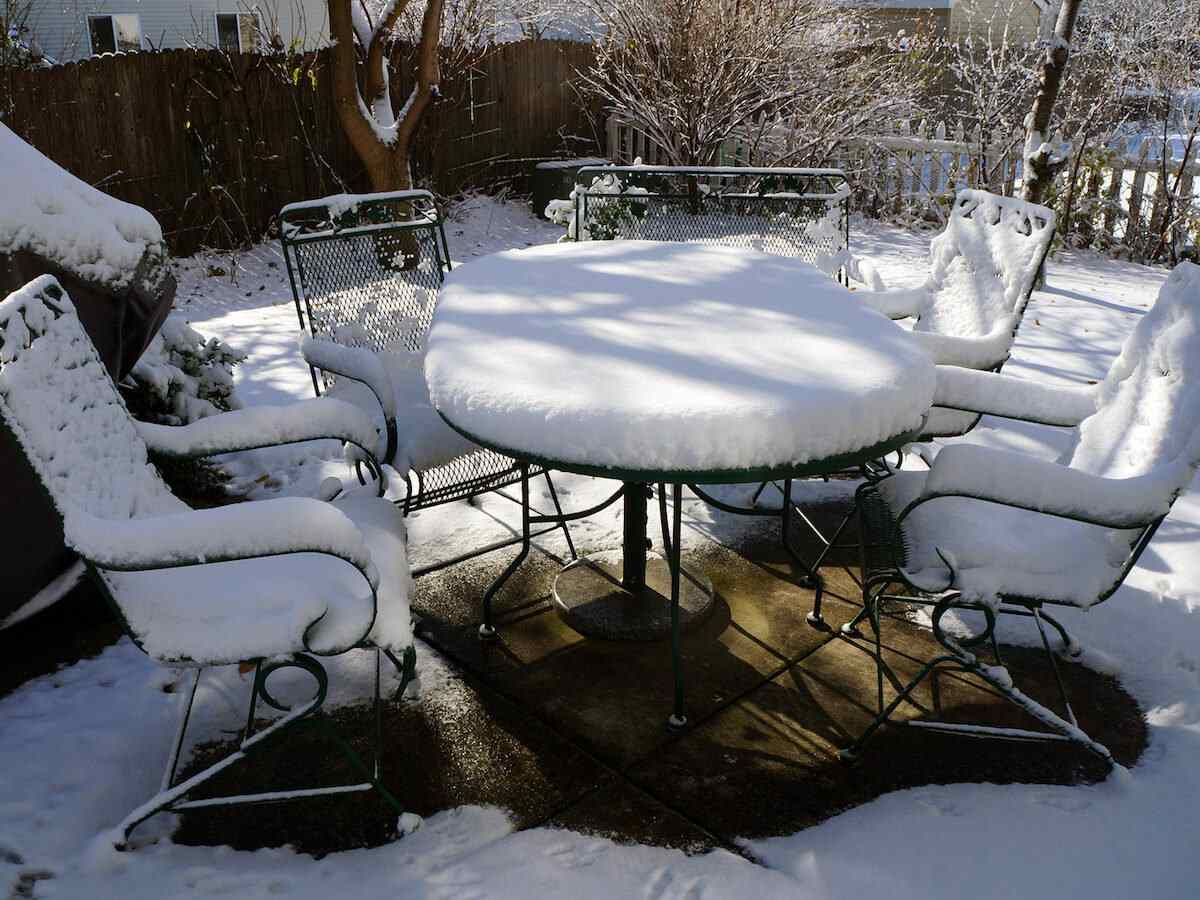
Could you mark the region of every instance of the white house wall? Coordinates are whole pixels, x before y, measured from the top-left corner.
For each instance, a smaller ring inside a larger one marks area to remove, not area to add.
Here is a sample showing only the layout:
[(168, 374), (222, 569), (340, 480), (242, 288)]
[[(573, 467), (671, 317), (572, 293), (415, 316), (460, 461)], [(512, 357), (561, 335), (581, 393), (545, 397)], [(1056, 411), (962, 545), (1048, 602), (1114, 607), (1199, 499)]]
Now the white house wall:
[(259, 0), (253, 3), (242, 0), (34, 0), (27, 23), (33, 41), (48, 56), (62, 63), (90, 56), (87, 21), (89, 15), (134, 13), (139, 16), (143, 47), (161, 49), (194, 46), (216, 46), (215, 13), (258, 12), (266, 30), (276, 32), (286, 46), (296, 41), (308, 49), (328, 40), (326, 0)]

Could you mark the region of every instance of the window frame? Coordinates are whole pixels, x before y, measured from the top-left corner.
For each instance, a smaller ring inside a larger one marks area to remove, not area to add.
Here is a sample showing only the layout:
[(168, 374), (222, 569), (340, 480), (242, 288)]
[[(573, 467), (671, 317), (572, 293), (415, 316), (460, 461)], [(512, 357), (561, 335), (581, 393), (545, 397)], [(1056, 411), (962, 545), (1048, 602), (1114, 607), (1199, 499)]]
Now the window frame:
[[(108, 52), (117, 53), (132, 52), (121, 50), (117, 34), (116, 16), (131, 16), (137, 21), (138, 39), (138, 51), (145, 50), (145, 42), (140, 13), (134, 13), (110, 11), (99, 13), (90, 13), (86, 15), (85, 26), (90, 56), (98, 56)], [(110, 51), (97, 51), (94, 46), (92, 38), (92, 21), (98, 19), (108, 19), (114, 50)]]
[[(255, 52), (259, 48), (253, 47), (247, 49), (242, 47), (242, 32), (240, 22), (240, 17), (252, 17), (255, 22), (256, 33), (263, 33), (262, 17), (257, 9), (254, 10), (213, 11), (214, 37), (214, 47), (223, 52), (235, 52), (244, 53)], [(234, 16), (238, 21), (238, 47), (236, 51), (226, 50), (220, 46), (220, 30), (219, 19), (223, 16)]]

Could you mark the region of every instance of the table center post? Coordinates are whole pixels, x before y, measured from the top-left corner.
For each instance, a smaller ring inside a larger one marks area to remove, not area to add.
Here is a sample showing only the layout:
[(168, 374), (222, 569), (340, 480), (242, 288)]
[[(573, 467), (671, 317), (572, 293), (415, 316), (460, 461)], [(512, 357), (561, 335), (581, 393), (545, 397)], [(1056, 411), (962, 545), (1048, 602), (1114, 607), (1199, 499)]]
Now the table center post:
[(622, 586), (632, 593), (638, 593), (645, 587), (646, 581), (647, 549), (647, 501), (650, 487), (644, 483), (626, 482), (623, 500), (623, 536), (622, 559), (623, 563)]

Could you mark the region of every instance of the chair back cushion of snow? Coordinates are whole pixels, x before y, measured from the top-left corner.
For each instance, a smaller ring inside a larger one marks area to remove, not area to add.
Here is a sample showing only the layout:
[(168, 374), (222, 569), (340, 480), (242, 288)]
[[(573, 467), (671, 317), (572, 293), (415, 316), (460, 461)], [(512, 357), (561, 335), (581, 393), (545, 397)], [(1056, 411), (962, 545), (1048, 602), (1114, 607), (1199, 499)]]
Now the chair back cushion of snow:
[(101, 519), (122, 520), (179, 511), (188, 507), (172, 495), (154, 467), (149, 463), (145, 446), (124, 403), (80, 321), (67, 294), (52, 276), (42, 276), (0, 301), (0, 415), (17, 440), (65, 523), (67, 544), (81, 550), (73, 541), (69, 521), (76, 511)]
[(961, 337), (984, 337), (1003, 325), (1016, 326), (1031, 293), (1033, 284), (1054, 235), (1055, 214), (1045, 207), (976, 190), (958, 191), (946, 229), (931, 243), (931, 269), (928, 300), (915, 325), (916, 330)]
[[(300, 311), (312, 336), (333, 340), (342, 345), (381, 351), (422, 351), (446, 265), (439, 242), (435, 213), (427, 220), (400, 217), (395, 204), (371, 200), (370, 196), (333, 198), (304, 205), (304, 214), (324, 221), (285, 225), (284, 246), (297, 281), (297, 294), (304, 308)], [(345, 226), (347, 203), (355, 221), (366, 224)], [(326, 373), (328, 387), (333, 377)], [(331, 222), (343, 223), (334, 229)]]
[(1139, 321), (1098, 389), (1097, 411), (1082, 422), (1066, 455), (1070, 467), (1111, 478), (1126, 478), (1160, 472), (1173, 483), (1164, 487), (1175, 492), (1187, 487), (1200, 443), (1200, 266), (1180, 262), (1163, 285), (1154, 306)]

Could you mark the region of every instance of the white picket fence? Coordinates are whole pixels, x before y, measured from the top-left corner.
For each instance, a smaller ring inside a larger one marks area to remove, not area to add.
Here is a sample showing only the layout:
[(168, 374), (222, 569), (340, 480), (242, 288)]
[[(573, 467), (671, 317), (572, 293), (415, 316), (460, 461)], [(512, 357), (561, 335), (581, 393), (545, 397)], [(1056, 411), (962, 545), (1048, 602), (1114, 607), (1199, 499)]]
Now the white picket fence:
[[(1021, 184), (1023, 135), (1018, 133), (983, 139), (978, 130), (968, 130), (961, 121), (954, 125), (898, 122), (891, 134), (861, 135), (847, 142), (824, 164), (844, 168), (855, 187), (856, 210), (877, 217), (909, 212), (938, 221), (955, 191), (965, 187), (981, 187), (1010, 196)], [(1113, 141), (1102, 165), (1081, 170), (1076, 180), (1069, 230), (1089, 241), (1128, 245), (1141, 256), (1154, 250), (1166, 211), (1167, 189), (1178, 181), (1179, 206), (1195, 211), (1193, 229), (1200, 228), (1200, 209), (1193, 191), (1200, 168), (1200, 148), (1193, 148), (1188, 166), (1179, 174), (1179, 160), (1168, 156), (1166, 181), (1162, 177), (1163, 141), (1147, 137)], [(667, 164), (666, 156), (658, 145), (633, 125), (612, 115), (607, 122), (607, 154), (615, 163), (630, 164), (638, 157), (646, 164)], [(749, 146), (730, 140), (720, 153), (719, 165), (767, 164), (767, 160), (755, 159)], [(1176, 156), (1181, 156), (1180, 147), (1171, 148)]]

